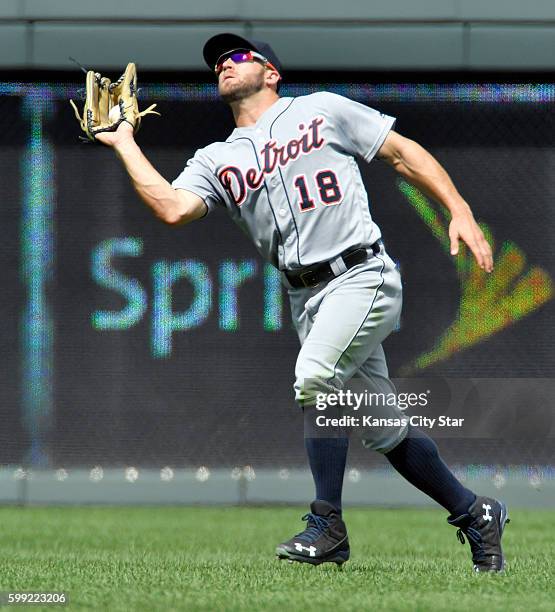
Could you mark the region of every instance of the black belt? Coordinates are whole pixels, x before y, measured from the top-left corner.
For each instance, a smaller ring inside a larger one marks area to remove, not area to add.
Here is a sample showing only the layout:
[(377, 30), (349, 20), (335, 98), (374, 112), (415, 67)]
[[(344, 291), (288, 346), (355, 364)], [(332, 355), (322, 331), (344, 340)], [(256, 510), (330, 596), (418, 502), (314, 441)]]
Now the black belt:
[[(336, 277), (329, 262), (323, 262), (312, 266), (309, 268), (304, 268), (297, 271), (285, 271), (285, 275), (288, 281), (293, 288), (303, 288), (301, 287), (313, 288), (324, 282)], [(342, 258), (347, 270), (367, 260), (368, 256), (367, 248), (348, 249), (339, 255)], [(380, 252), (380, 240), (370, 246), (374, 255)]]

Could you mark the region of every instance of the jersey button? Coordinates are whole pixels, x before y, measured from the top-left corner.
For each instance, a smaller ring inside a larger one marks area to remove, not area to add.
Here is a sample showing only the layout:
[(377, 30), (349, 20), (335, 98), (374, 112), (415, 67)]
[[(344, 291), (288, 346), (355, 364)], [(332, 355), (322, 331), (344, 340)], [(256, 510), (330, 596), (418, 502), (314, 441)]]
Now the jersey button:
[(279, 214), (282, 218), (283, 217), (287, 214), (287, 212), (285, 208), (281, 208), (280, 210), (279, 208)]

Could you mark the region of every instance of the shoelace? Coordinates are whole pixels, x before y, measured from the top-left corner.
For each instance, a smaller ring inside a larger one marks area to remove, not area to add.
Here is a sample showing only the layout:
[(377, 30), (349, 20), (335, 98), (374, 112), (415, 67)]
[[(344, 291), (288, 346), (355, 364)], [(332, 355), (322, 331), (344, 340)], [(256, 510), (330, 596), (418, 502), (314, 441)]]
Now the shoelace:
[(465, 539), (463, 534), (466, 534), (473, 554), (474, 561), (478, 561), (485, 557), (485, 550), (484, 552), (482, 537), (479, 531), (471, 527), (468, 527), (463, 531), (460, 527), (457, 532), (457, 537), (461, 544), (465, 545)]
[(324, 531), (329, 525), (329, 520), (321, 516), (310, 513), (306, 513), (302, 518), (302, 520), (307, 522), (307, 528), (302, 532), (294, 536), (297, 538), (301, 538), (309, 542), (315, 541)]

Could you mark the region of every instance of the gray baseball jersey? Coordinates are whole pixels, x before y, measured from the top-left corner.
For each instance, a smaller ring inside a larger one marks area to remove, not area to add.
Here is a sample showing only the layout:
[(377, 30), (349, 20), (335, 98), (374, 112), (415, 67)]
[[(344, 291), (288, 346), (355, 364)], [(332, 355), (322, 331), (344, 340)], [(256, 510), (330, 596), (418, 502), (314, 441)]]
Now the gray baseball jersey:
[(328, 260), (350, 247), (371, 246), (380, 236), (380, 230), (372, 220), (366, 193), (355, 158), (359, 156), (369, 163), (375, 155), (396, 120), (361, 104), (330, 92), (320, 92), (305, 96), (281, 98), (266, 111), (253, 126), (236, 128), (225, 142), (217, 142), (197, 151), (172, 186), (193, 192), (202, 198), (210, 211), (219, 206), (225, 207), (235, 222), (250, 236), (261, 255), (281, 270), (289, 270)]
[[(266, 111), (253, 126), (235, 129), (226, 141), (212, 144), (198, 151), (172, 186), (189, 190), (204, 199), (210, 212), (218, 206), (225, 207), (233, 219), (252, 239), (261, 255), (281, 270), (292, 270), (321, 262), (340, 259), (339, 254), (352, 247), (366, 247), (370, 256), (367, 261), (314, 288), (289, 289), (292, 317), (302, 346), (296, 362), (294, 387), (296, 400), (304, 406), (314, 405), (320, 394), (327, 395), (359, 380), (370, 392), (383, 395), (396, 391), (389, 378), (381, 342), (395, 328), (403, 301), (399, 272), (381, 244), (379, 253), (369, 248), (381, 237), (379, 228), (372, 220), (365, 188), (356, 161), (356, 156), (371, 162), (396, 120), (360, 104), (327, 91), (294, 98), (281, 98)], [(392, 426), (367, 429), (359, 433), (367, 447), (385, 453), (401, 441), (408, 430), (396, 405), (372, 407), (373, 415), (393, 422)]]

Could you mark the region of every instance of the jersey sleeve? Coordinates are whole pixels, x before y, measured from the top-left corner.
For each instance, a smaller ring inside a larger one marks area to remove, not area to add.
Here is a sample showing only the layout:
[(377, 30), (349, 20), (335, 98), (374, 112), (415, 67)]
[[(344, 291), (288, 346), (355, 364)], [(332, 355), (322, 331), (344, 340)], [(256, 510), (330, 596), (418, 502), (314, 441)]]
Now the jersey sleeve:
[(394, 127), (396, 119), (355, 101), (333, 93), (326, 92), (326, 98), (325, 103), (327, 110), (332, 116), (333, 123), (338, 126), (338, 137), (345, 150), (354, 155), (362, 157), (365, 161), (370, 162), (379, 150), (390, 130)]
[(223, 188), (219, 182), (212, 168), (212, 163), (210, 157), (201, 149), (195, 153), (194, 157), (188, 160), (185, 167), (181, 173), (172, 183), (173, 189), (183, 189), (191, 192), (202, 198), (207, 207), (207, 214), (216, 208), (216, 206), (224, 204), (224, 197)]

